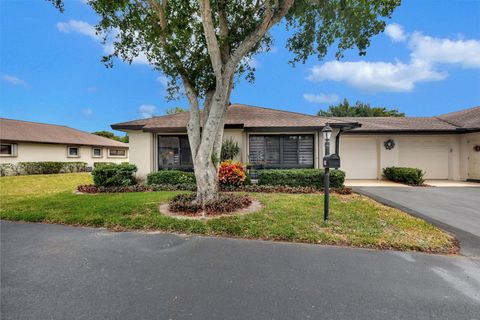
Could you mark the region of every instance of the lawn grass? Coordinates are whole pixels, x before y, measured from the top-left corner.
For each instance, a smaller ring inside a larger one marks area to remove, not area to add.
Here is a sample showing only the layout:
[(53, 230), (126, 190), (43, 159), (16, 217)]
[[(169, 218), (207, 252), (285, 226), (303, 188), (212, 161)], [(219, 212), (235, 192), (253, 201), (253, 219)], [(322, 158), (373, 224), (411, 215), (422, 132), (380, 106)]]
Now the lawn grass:
[(323, 224), (323, 197), (317, 194), (250, 194), (265, 206), (261, 211), (243, 216), (223, 217), (206, 221), (184, 220), (160, 215), (157, 206), (180, 192), (146, 192), (90, 195), (86, 194), (78, 195), (73, 193), (77, 185), (91, 183), (90, 174), (59, 174), (0, 178), (0, 215), (1, 219), (37, 222), (45, 222), (109, 228), (115, 230), (135, 229), (140, 230), (155, 230), (212, 235), (339, 245), (373, 248), (408, 250), (443, 253), (454, 253), (458, 250), (455, 239), (450, 235), (422, 220), (408, 215), (398, 210), (384, 206), (368, 198), (356, 194), (347, 196), (333, 195), (331, 199), (331, 213), (328, 225)]

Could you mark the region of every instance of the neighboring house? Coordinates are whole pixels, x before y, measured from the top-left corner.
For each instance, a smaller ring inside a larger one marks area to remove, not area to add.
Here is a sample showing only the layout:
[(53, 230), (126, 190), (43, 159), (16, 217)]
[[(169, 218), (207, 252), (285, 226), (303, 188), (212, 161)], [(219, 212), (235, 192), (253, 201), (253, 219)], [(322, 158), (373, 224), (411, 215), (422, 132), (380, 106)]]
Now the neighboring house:
[(31, 122), (0, 118), (0, 163), (36, 162), (43, 161), (68, 162), (86, 162), (88, 166), (92, 166), (96, 162), (112, 162), (117, 163), (128, 162), (128, 144), (109, 139), (65, 126)]
[[(389, 166), (407, 166), (421, 168), (426, 172), (426, 178), (455, 180), (480, 179), (480, 152), (476, 151), (480, 146), (480, 107), (435, 117), (377, 118), (328, 118), (272, 109), (236, 104), (232, 104), (227, 111), (224, 139), (233, 139), (239, 144), (241, 151), (237, 160), (264, 168), (319, 168), (324, 154), (324, 145), (321, 130), (328, 122), (333, 129), (331, 152), (335, 150), (335, 135), (340, 128), (351, 129), (341, 136), (340, 143), (341, 169), (345, 171), (348, 179), (382, 179), (382, 168)], [(192, 162), (186, 129), (189, 113), (182, 113), (131, 121), (112, 125), (113, 129), (128, 132), (130, 139), (130, 162), (137, 165), (140, 176), (162, 169), (192, 169)], [(390, 149), (384, 146), (387, 140), (391, 147), (393, 141), (394, 147)]]

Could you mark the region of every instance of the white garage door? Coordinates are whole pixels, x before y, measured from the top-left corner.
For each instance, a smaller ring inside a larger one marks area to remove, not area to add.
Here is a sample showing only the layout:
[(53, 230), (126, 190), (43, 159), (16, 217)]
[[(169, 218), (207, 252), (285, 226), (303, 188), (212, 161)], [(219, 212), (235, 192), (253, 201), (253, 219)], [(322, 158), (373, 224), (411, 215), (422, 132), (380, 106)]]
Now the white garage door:
[(416, 137), (414, 138), (407, 138), (399, 139), (399, 166), (404, 167), (412, 167), (419, 168), (425, 171), (425, 179), (448, 179), (448, 168), (449, 164), (448, 157), (448, 140), (445, 138), (428, 138)]
[(341, 167), (340, 169), (346, 172), (346, 179), (377, 179), (378, 158), (377, 155), (377, 144), (375, 138), (358, 138), (345, 136), (340, 139), (340, 147)]

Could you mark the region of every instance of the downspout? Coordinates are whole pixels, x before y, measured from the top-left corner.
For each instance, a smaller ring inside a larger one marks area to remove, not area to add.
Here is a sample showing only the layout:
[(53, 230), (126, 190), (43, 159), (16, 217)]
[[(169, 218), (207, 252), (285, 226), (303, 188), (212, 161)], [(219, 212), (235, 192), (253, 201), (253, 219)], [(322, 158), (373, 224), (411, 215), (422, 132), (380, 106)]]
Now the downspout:
[(336, 139), (335, 144), (335, 154), (339, 155), (339, 149), (340, 135), (344, 132), (344, 128), (342, 126), (339, 131), (337, 135), (336, 136), (335, 141)]

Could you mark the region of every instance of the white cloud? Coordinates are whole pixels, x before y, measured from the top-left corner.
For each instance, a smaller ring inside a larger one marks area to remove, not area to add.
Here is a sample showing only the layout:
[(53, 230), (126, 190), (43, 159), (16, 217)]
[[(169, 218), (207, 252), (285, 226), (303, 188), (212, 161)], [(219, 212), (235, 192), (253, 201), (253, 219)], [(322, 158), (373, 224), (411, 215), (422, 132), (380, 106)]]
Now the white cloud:
[[(97, 35), (96, 32), (95, 27), (87, 22), (84, 21), (71, 19), (67, 22), (59, 22), (55, 25), (59, 31), (65, 33), (77, 33), (82, 35), (87, 36), (102, 46), (104, 54), (108, 55), (114, 53), (114, 46), (112, 42), (102, 43), (103, 35)], [(133, 59), (132, 63), (137, 64), (149, 64), (148, 58), (144, 53), (140, 52), (138, 56)], [(114, 37), (118, 34), (119, 30), (114, 30), (110, 36)]]
[(338, 95), (334, 94), (327, 94), (321, 93), (317, 95), (313, 94), (306, 93), (302, 95), (306, 101), (314, 103), (333, 103), (338, 101), (339, 99)]
[(87, 117), (87, 118), (92, 116), (93, 114), (93, 110), (89, 108), (86, 108), (82, 110), (82, 114), (86, 117)]
[(168, 84), (168, 79), (167, 77), (162, 75), (162, 76), (157, 77), (156, 80), (156, 81), (160, 83), (166, 88), (167, 88)]
[(96, 34), (96, 32), (95, 27), (84, 21), (76, 20), (72, 19), (67, 22), (57, 22), (56, 26), (58, 30), (64, 33), (78, 33), (89, 37), (93, 39), (93, 40), (100, 41), (101, 38)]
[(27, 82), (24, 80), (12, 75), (6, 74), (5, 73), (2, 77), (3, 80), (11, 84), (19, 86), (27, 86)]
[(409, 45), (412, 51), (411, 57), (415, 60), (424, 61), (433, 64), (459, 64), (466, 68), (480, 68), (480, 40), (464, 40), (462, 39), (456, 40), (437, 38), (426, 36), (419, 32), (414, 32), (409, 42)]
[(433, 71), (430, 66), (422, 63), (404, 64), (400, 62), (391, 63), (389, 62), (368, 62), (364, 61), (354, 62), (348, 62), (330, 61), (320, 66), (314, 66), (308, 79), (314, 81), (318, 81), (331, 80), (339, 82), (345, 82), (351, 86), (362, 89), (366, 91), (395, 91), (399, 92), (406, 91), (411, 91), (415, 86), (415, 82), (428, 81), (434, 81), (443, 80), (446, 76), (446, 74)]
[(141, 115), (142, 118), (149, 118), (153, 117), (157, 110), (157, 109), (154, 105), (148, 104), (144, 104), (139, 107), (139, 111)]
[(405, 41), (410, 51), (410, 61), (406, 63), (399, 61), (391, 62), (383, 61), (369, 62), (365, 61), (349, 62), (329, 61), (323, 64), (313, 67), (307, 79), (313, 81), (324, 81), (328, 80), (340, 82), (344, 82), (353, 87), (372, 92), (392, 91), (397, 92), (407, 92), (413, 90), (418, 82), (438, 81), (443, 80), (448, 76), (447, 72), (441, 70), (441, 64), (458, 64), (465, 68), (480, 68), (480, 40), (466, 40), (462, 39), (456, 40), (437, 38), (426, 36), (419, 32), (415, 32), (410, 35), (406, 35), (401, 25), (393, 24), (386, 28), (387, 35), (397, 42)]
[(392, 23), (394, 24), (389, 24), (385, 29), (385, 31), (386, 35), (396, 42), (401, 42), (406, 40), (407, 38), (402, 26), (396, 23)]

